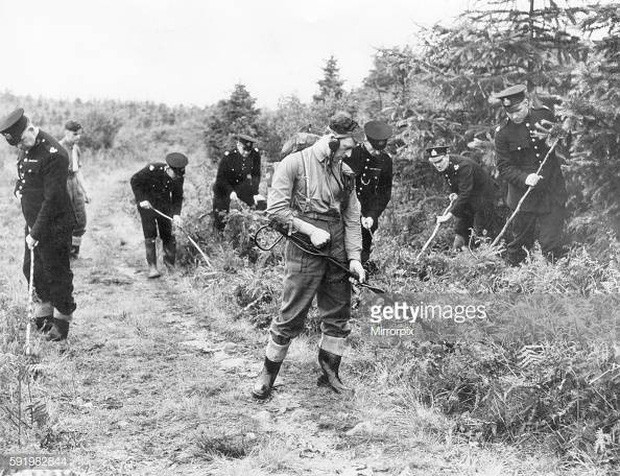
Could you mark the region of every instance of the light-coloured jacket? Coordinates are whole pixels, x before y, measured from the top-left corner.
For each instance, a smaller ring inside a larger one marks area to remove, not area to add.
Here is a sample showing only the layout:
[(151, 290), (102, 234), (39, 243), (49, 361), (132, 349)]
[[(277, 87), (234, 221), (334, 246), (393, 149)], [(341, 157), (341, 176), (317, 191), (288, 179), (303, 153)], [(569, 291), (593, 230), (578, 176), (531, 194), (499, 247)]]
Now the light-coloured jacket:
[(274, 173), (271, 188), (269, 192), (267, 214), (282, 223), (290, 224), (295, 217), (302, 219), (306, 216), (324, 215), (328, 217), (340, 216), (345, 230), (345, 247), (348, 259), (360, 260), (361, 246), (360, 205), (354, 189), (354, 175), (349, 166), (340, 161), (329, 162), (329, 147), (325, 140), (320, 140), (313, 145), (301, 151), (289, 155), (282, 160)]

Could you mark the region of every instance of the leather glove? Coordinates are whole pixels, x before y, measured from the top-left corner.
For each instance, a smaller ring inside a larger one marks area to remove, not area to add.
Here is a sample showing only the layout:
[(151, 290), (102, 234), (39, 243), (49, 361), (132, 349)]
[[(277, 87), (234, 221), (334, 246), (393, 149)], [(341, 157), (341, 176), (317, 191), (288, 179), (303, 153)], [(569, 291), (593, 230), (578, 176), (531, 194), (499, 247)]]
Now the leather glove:
[(147, 200), (143, 200), (145, 201), (141, 201), (139, 204), (140, 207), (146, 209), (151, 209), (152, 207), (151, 203)]

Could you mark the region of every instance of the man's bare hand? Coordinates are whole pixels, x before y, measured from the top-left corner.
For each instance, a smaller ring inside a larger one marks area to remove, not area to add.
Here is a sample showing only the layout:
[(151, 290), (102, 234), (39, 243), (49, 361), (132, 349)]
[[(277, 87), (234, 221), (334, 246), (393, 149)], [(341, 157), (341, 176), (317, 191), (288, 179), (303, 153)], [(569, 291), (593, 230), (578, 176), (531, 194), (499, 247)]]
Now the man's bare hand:
[[(365, 271), (360, 261), (356, 260), (351, 260), (349, 264), (349, 268), (350, 272), (357, 276), (360, 283), (364, 283), (366, 279), (365, 272)], [(351, 278), (349, 279), (353, 282), (355, 281)]]
[(525, 180), (525, 184), (528, 186), (533, 187), (537, 185), (537, 184), (543, 177), (535, 173), (530, 173)]
[(367, 229), (371, 229), (374, 223), (374, 219), (371, 217), (362, 217), (361, 219), (361, 223), (364, 228)]
[(25, 240), (27, 245), (30, 250), (34, 249), (38, 244), (39, 243), (37, 239), (36, 241), (30, 234), (26, 236)]
[(319, 228), (316, 228), (310, 236), (310, 240), (315, 247), (320, 249), (329, 243), (330, 239), (330, 234), (326, 231)]
[(448, 214), (442, 215), (438, 215), (436, 219), (436, 222), (439, 223), (443, 223), (448, 221), (453, 218), (453, 214), (450, 212), (446, 213)]

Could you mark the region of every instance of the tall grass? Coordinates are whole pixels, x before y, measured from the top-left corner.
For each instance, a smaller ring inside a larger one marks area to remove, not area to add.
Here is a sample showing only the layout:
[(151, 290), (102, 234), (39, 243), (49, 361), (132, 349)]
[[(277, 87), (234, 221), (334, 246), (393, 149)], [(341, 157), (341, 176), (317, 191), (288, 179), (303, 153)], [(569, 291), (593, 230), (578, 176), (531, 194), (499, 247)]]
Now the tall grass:
[[(548, 263), (537, 248), (521, 267), (510, 267), (486, 244), (476, 250), (455, 254), (436, 248), (417, 262), (415, 258), (419, 247), (403, 241), (403, 235), (390, 235), (393, 217), (387, 221), (388, 228), (378, 233), (373, 256), (382, 269), (372, 279), (386, 287), (397, 297), (434, 296), (454, 305), (463, 300), (486, 304), (491, 318), (475, 324), (438, 328), (430, 335), (417, 328), (413, 336), (395, 339), (369, 336), (369, 310), (364, 299), (354, 314), (355, 329), (350, 339), (356, 356), (349, 369), (361, 382), (376, 386), (375, 379), (382, 378), (381, 388), (390, 389), (389, 395), (410, 395), (413, 400), (400, 400), (404, 411), (416, 402), (450, 415), (450, 433), (456, 437), (478, 442), (505, 441), (558, 453), (568, 461), (613, 466), (620, 464), (620, 348), (618, 344), (620, 280), (620, 268), (615, 260), (603, 261), (594, 259), (585, 247), (576, 246), (567, 257), (555, 264)], [(280, 302), (282, 253), (280, 247), (257, 256), (248, 237), (257, 224), (256, 215), (234, 211), (221, 240), (201, 228), (195, 231), (201, 235), (206, 246), (215, 251), (214, 262), (225, 270), (224, 299), (237, 304), (232, 310), (262, 328), (278, 310)], [(317, 331), (316, 323), (309, 321), (306, 332), (311, 338)], [(415, 236), (411, 243), (420, 243), (420, 231)], [(190, 201), (188, 214), (197, 213)]]

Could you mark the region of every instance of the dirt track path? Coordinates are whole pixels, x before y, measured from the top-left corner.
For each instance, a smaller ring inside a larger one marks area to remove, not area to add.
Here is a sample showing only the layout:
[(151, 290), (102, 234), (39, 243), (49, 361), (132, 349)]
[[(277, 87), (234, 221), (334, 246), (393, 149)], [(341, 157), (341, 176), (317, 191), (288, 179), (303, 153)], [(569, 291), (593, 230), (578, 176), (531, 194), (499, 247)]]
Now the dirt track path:
[[(118, 171), (107, 177), (94, 191), (93, 202), (89, 207), (89, 228), (79, 260), (74, 263), (76, 298), (79, 305), (69, 343), (62, 348), (54, 368), (59, 420), (58, 433), (50, 435), (51, 445), (59, 450), (69, 449), (76, 470), (94, 474), (223, 474), (240, 469), (238, 460), (267, 445), (259, 462), (248, 461), (240, 466), (253, 466), (252, 474), (335, 474), (330, 433), (335, 430), (350, 429), (351, 403), (343, 403), (324, 391), (317, 394), (312, 376), (289, 392), (261, 405), (249, 399), (247, 390), (259, 368), (258, 349), (244, 347), (252, 342), (233, 342), (209, 329), (208, 314), (200, 310), (201, 296), (190, 289), (189, 281), (178, 274), (167, 275), (157, 280), (146, 280), (142, 238), (137, 215), (132, 209), (127, 181), (130, 171)], [(339, 422), (317, 412), (326, 404), (341, 413)], [(294, 378), (294, 360), (281, 382)]]
[(242, 320), (233, 321), (219, 308), (218, 287), (226, 286), (225, 277), (209, 288), (194, 288), (190, 279), (179, 272), (154, 280), (146, 279), (142, 237), (137, 214), (133, 209), (128, 182), (132, 169), (101, 174), (89, 208), (89, 225), (80, 259), (74, 263), (76, 298), (79, 305), (67, 344), (43, 344), (45, 385), (51, 397), (50, 413), (54, 422), (47, 434), (45, 449), (69, 454), (74, 472), (91, 475), (327, 475), (366, 476), (373, 475), (510, 474), (496, 456), (453, 443), (442, 434), (432, 435), (423, 428), (425, 420), (436, 418), (402, 402), (411, 396), (392, 396), (387, 400), (376, 399), (390, 390), (381, 387), (381, 375), (377, 375), (372, 389), (350, 379), (358, 388), (356, 399), (347, 401), (316, 385), (317, 370), (315, 348), (302, 338), (295, 341), (279, 380), (279, 389), (271, 400), (259, 404), (249, 397), (249, 388), (260, 367), (264, 336)]
[(79, 306), (67, 345), (47, 348), (51, 391), (55, 395), (52, 413), (58, 420), (48, 437), (48, 448), (70, 453), (73, 469), (88, 474), (155, 474), (162, 475), (197, 474), (373, 474), (377, 470), (387, 471), (391, 466), (378, 461), (372, 450), (377, 435), (366, 429), (351, 431), (360, 420), (353, 401), (343, 402), (330, 393), (315, 386), (316, 375), (309, 371), (315, 356), (295, 347), (279, 381), (284, 390), (266, 403), (255, 403), (247, 392), (260, 366), (261, 343), (257, 332), (239, 322), (223, 335), (213, 330), (210, 322), (217, 311), (208, 308), (208, 298), (192, 288), (188, 279), (177, 273), (154, 280), (146, 280), (143, 246), (139, 222), (131, 204), (128, 184), (129, 170), (118, 170), (107, 176), (93, 189), (93, 202), (89, 206), (89, 224), (80, 259), (74, 263), (76, 298)]

